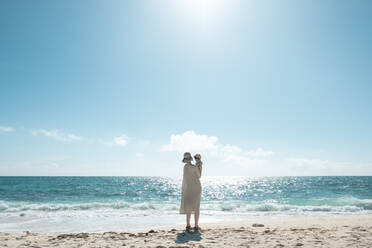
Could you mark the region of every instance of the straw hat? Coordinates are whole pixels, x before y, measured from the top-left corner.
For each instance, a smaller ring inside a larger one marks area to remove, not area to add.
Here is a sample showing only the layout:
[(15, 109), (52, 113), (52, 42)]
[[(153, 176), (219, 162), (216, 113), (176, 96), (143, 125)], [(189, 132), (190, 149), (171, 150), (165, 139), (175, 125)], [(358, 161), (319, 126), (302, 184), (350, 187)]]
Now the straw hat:
[(187, 163), (192, 161), (193, 159), (190, 153), (189, 152), (185, 152), (184, 155), (184, 157), (182, 161), (183, 163)]

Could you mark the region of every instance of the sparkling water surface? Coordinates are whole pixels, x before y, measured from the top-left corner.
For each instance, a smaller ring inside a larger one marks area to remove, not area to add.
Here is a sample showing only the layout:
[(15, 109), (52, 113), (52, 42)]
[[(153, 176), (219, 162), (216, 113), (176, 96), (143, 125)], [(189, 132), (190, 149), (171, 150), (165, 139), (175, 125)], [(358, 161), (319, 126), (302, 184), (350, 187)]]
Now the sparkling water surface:
[[(26, 230), (45, 233), (121, 231), (150, 228), (184, 223), (185, 215), (178, 215), (181, 193), (181, 178), (159, 177), (0, 177), (0, 231), (13, 232), (21, 232)], [(244, 219), (350, 215), (372, 215), (372, 177), (274, 177), (260, 178), (238, 177), (202, 177), (201, 222), (231, 221)]]

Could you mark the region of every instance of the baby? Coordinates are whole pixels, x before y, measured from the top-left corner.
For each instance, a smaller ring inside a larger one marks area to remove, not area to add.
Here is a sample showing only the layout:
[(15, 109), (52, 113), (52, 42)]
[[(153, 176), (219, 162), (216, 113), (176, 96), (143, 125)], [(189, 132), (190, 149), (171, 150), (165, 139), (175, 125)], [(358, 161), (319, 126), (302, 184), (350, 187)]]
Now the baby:
[(195, 162), (195, 166), (197, 166), (201, 174), (201, 171), (203, 163), (201, 160), (201, 156), (200, 154), (196, 154), (194, 157), (196, 164)]

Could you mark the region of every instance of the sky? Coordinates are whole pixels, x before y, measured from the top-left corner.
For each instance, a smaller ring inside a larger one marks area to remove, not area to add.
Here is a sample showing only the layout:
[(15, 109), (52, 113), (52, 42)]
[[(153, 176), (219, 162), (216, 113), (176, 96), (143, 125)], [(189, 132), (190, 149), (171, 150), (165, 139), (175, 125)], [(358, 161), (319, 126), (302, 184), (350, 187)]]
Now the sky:
[(372, 2), (366, 0), (344, 1), (328, 0), (296, 1), (180, 0), (126, 1), (112, 0), (76, 1), (72, 0), (18, 1), (5, 0), (0, 2), (0, 176), (182, 176), (182, 158), (184, 152), (200, 153), (204, 162), (204, 176), (312, 176), (335, 175), (372, 175), (372, 31), (370, 27)]

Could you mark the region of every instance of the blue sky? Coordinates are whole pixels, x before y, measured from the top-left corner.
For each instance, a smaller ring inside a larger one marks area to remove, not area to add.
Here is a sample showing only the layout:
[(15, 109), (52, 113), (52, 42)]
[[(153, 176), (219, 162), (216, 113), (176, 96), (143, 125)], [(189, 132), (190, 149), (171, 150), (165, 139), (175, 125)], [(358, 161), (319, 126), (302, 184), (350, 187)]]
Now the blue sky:
[(215, 0), (163, 1), (49, 1), (0, 1), (0, 175), (150, 175), (181, 176), (183, 151), (200, 152), (205, 163), (205, 175), (237, 175), (260, 176), (301, 175), (372, 175), (372, 58), (371, 1), (219, 1)]

